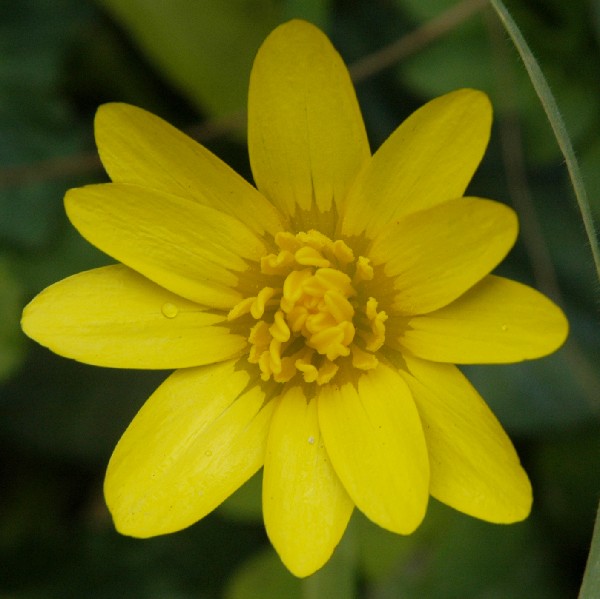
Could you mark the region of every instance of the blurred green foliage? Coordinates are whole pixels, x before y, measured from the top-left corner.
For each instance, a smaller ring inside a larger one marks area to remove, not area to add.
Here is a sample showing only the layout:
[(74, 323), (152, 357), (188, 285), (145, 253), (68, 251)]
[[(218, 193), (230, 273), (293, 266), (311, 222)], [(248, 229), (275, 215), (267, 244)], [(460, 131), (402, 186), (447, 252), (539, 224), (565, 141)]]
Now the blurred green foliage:
[[(327, 596), (318, 583), (299, 582), (283, 568), (267, 541), (261, 524), (259, 475), (204, 521), (181, 533), (142, 542), (115, 534), (101, 496), (103, 469), (120, 434), (149, 393), (167, 373), (124, 372), (87, 367), (57, 357), (27, 341), (18, 330), (19, 309), (38, 291), (61, 277), (108, 262), (106, 258), (78, 237), (63, 215), (62, 196), (68, 187), (105, 179), (94, 160), (92, 125), (95, 106), (110, 99), (138, 104), (185, 128), (243, 109), (250, 66), (257, 46), (275, 23), (298, 15), (325, 28), (346, 60), (352, 62), (413, 31), (454, 4), (457, 0), (178, 0), (174, 2), (121, 0), (8, 0), (0, 4), (0, 489), (0, 596), (21, 599), (87, 597), (270, 599)], [(515, 53), (491, 12), (483, 11), (397, 64), (356, 85), (374, 149), (415, 108), (433, 96), (457, 87), (474, 86), (488, 91), (497, 111), (491, 147), (472, 185), (471, 193), (515, 203), (522, 222), (522, 237), (501, 271), (513, 278), (540, 285), (563, 303), (572, 325), (570, 342), (551, 358), (518, 365), (468, 368), (468, 374), (513, 437), (533, 482), (536, 502), (529, 521), (505, 528), (476, 521), (433, 502), (424, 525), (407, 539), (382, 531), (358, 515), (328, 568), (342, 568), (349, 559), (357, 564), (356, 596), (374, 599), (484, 597), (557, 599), (576, 596), (585, 562), (600, 488), (600, 334), (598, 328), (598, 287), (582, 228), (552, 132)], [(600, 218), (600, 1), (515, 0), (509, 5), (550, 81), (581, 160), (594, 212)], [(242, 132), (231, 130), (207, 141), (208, 146), (245, 176), (250, 176)], [(539, 269), (549, 271), (558, 286), (550, 285)], [(524, 208), (514, 190), (532, 200)], [(523, 148), (523, 161), (510, 149)]]
[(263, 39), (278, 22), (278, 7), (276, 1), (256, 0), (242, 0), (220, 3), (217, 8), (214, 2), (204, 1), (176, 0), (168, 3), (161, 0), (102, 0), (104, 4), (153, 62), (195, 105), (213, 115), (226, 115), (235, 110), (241, 110), (245, 107), (247, 79), (254, 55)]
[(24, 339), (20, 333), (18, 325), (22, 303), (22, 292), (20, 286), (10, 272), (5, 260), (0, 260), (0, 377), (0, 381), (6, 379), (19, 364), (23, 356)]

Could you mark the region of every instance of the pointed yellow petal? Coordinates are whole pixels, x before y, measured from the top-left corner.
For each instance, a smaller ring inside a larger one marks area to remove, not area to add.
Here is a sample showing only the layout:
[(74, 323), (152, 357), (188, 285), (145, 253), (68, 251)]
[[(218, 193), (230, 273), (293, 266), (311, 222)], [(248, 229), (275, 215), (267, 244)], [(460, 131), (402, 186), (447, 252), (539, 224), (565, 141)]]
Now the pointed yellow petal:
[(38, 295), (24, 310), (22, 324), (25, 333), (57, 354), (98, 366), (126, 368), (171, 369), (207, 364), (234, 357), (247, 343), (242, 337), (229, 333), (225, 316), (208, 313), (205, 308), (171, 293), (124, 266), (114, 265), (77, 274), (51, 286)]
[(423, 314), (445, 306), (461, 295), (491, 271), (505, 256), (516, 240), (518, 225), (516, 215), (512, 209), (498, 202), (474, 198), (462, 198), (405, 216), (386, 228), (375, 240), (369, 254), (373, 264), (384, 264), (384, 275), (394, 278), (394, 288), (397, 292), (394, 302), (394, 308), (404, 315)]
[(413, 394), (422, 420), (430, 458), (431, 470), (431, 493), (435, 498), (460, 511), (483, 520), (498, 523), (509, 523), (522, 520), (529, 514), (532, 500), (531, 486), (510, 440), (485, 403), (456, 367), (450, 365), (436, 364), (408, 357), (406, 361), (410, 374), (403, 374)]
[(352, 84), (345, 66), (325, 35), (315, 27), (304, 21), (293, 20), (275, 29), (264, 42), (256, 57), (250, 78), (248, 114), (248, 141), (252, 170), (257, 187), (285, 214), (294, 215), (298, 207), (304, 210), (309, 210), (314, 199), (320, 212), (331, 210), (333, 200), (339, 209), (355, 176), (370, 154), (364, 126)]
[(208, 514), (255, 473), (263, 464), (267, 433), (272, 409), (272, 402), (263, 407), (264, 394), (244, 370), (236, 370), (234, 361), (193, 369), (179, 370), (169, 377), (145, 403), (120, 440), (110, 460), (104, 486), (105, 498), (117, 529), (123, 534), (143, 538), (173, 532), (189, 526)]
[(329, 385), (323, 388), (318, 398), (319, 421), (326, 449), (336, 472), (356, 506), (371, 520), (382, 527), (401, 534), (409, 534), (417, 528), (424, 517), (428, 500), (429, 468), (426, 446), (420, 420), (409, 390), (399, 375), (388, 367), (381, 364), (374, 370), (359, 376), (357, 386), (349, 382), (338, 385)]
[(344, 533), (353, 508), (353, 504), (332, 468), (320, 435), (316, 399), (307, 400), (301, 387), (292, 387), (280, 398), (271, 422), (266, 450), (263, 481), (263, 509), (266, 529), (272, 544), (289, 570), (297, 576), (308, 576), (326, 563)]
[(374, 155), (368, 166), (358, 178), (349, 195), (341, 231), (346, 235), (360, 235), (364, 230), (371, 239), (387, 224), (398, 217), (462, 196), (484, 154), (490, 135), (492, 111), (488, 98), (481, 91), (462, 89), (434, 99), (419, 109), (403, 122)]
[(132, 185), (118, 184), (103, 184), (70, 190), (65, 197), (65, 206), (70, 220), (83, 236), (98, 248), (167, 289), (190, 300), (216, 308), (230, 308), (243, 298), (233, 288), (239, 281), (235, 273), (249, 270), (247, 259), (257, 261), (267, 252), (263, 244), (241, 221), (190, 200)]
[(529, 287), (507, 279), (489, 275), (458, 299), (440, 310), (410, 319), (407, 329), (398, 340), (401, 345), (419, 357), (439, 362), (464, 363), (501, 363), (514, 362), (541, 357), (555, 351), (565, 341), (568, 331), (568, 322), (560, 309), (542, 294)]
[(98, 110), (95, 121), (95, 135), (99, 153), (105, 169), (114, 182), (133, 184), (195, 200), (199, 203), (216, 209), (242, 221), (252, 230), (261, 235), (266, 231), (274, 235), (284, 228), (281, 217), (273, 206), (253, 187), (211, 152), (158, 117), (139, 108), (122, 103), (112, 103), (101, 106)]

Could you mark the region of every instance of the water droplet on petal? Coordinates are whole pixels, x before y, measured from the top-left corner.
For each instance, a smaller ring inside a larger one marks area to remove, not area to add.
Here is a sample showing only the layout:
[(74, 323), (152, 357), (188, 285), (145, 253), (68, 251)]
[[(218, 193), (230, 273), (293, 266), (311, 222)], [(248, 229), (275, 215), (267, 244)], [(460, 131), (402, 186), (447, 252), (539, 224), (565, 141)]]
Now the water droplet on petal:
[(173, 304), (169, 302), (165, 302), (161, 308), (161, 310), (162, 314), (167, 318), (174, 318), (177, 316), (178, 312), (178, 308)]
[(508, 325), (504, 324), (501, 326), (501, 330), (504, 332), (506, 332), (508, 329)]
[(205, 456), (207, 457), (211, 457), (213, 454), (214, 453), (210, 450), (206, 450), (208, 451), (205, 451)]
[(308, 443), (310, 444), (314, 444), (315, 442), (315, 437), (313, 436), (309, 436), (308, 439)]

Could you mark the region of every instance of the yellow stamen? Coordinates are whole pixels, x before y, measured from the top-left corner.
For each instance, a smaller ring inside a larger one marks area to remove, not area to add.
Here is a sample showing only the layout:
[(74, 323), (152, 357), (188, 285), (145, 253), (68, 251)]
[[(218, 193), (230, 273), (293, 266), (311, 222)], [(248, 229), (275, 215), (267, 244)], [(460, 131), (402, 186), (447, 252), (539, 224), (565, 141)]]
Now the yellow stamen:
[(302, 372), (304, 381), (308, 383), (311, 383), (316, 381), (318, 377), (318, 371), (315, 366), (311, 364), (307, 364), (300, 361), (296, 361), (295, 365), (298, 371)]
[(348, 247), (346, 243), (341, 240), (336, 240), (333, 244), (333, 254), (338, 262), (343, 266), (349, 264), (354, 261), (354, 254), (351, 248)]
[(282, 342), (275, 339), (272, 339), (269, 346), (269, 351), (271, 372), (276, 373), (280, 373), (282, 368), (281, 359), (281, 354), (280, 356)]
[(274, 320), (273, 325), (268, 329), (272, 337), (282, 342), (287, 342), (290, 338), (291, 332), (286, 322), (282, 311), (278, 310), (274, 316)]
[(313, 229), (307, 232), (302, 232), (298, 233), (297, 238), (301, 243), (310, 247), (320, 250), (327, 247), (331, 247), (334, 243), (327, 236), (316, 230)]
[(312, 276), (310, 269), (292, 271), (286, 278), (283, 287), (283, 297), (281, 301), (281, 306), (283, 310), (287, 312), (302, 296), (304, 292), (304, 285)]
[(336, 289), (346, 296), (354, 295), (355, 292), (351, 284), (351, 280), (349, 276), (340, 270), (329, 268), (320, 268), (315, 273), (315, 280), (326, 289)]
[(330, 289), (324, 293), (324, 302), (330, 314), (335, 318), (338, 323), (347, 320), (351, 320), (354, 315), (354, 309), (351, 304), (339, 291)]
[(258, 294), (251, 306), (250, 311), (251, 315), (256, 319), (260, 318), (264, 315), (265, 306), (269, 299), (274, 295), (275, 291), (272, 287), (264, 287)]
[(379, 362), (376, 356), (372, 353), (366, 352), (362, 350), (355, 344), (351, 348), (352, 356), (352, 365), (356, 368), (363, 370), (369, 370), (373, 369), (377, 366)]
[(228, 313), (227, 318), (230, 321), (235, 319), (245, 314), (250, 312), (251, 307), (255, 300), (255, 297), (248, 297), (243, 300), (234, 306)]
[(302, 242), (294, 235), (288, 232), (280, 232), (275, 235), (275, 242), (278, 247), (282, 250), (287, 250), (292, 253), (293, 253), (302, 246)]
[[(250, 330), (248, 340), (250, 344), (249, 362), (258, 365), (262, 379), (284, 383), (299, 375), (306, 383), (327, 384), (333, 380), (340, 368), (340, 361), (348, 359), (354, 368), (370, 370), (377, 366), (378, 360), (374, 352), (381, 348), (385, 340), (385, 324), (387, 313), (377, 310), (377, 301), (371, 297), (365, 303), (358, 298), (365, 297), (361, 285), (375, 276), (368, 258), (361, 256), (355, 259), (352, 249), (342, 240), (333, 241), (318, 231), (311, 231), (294, 234), (281, 232), (274, 237), (279, 252), (266, 255), (261, 260), (262, 275), (281, 277), (281, 286), (265, 287), (255, 296), (244, 299), (231, 309), (227, 317), (231, 320), (249, 314), (258, 321)], [(358, 322), (363, 323), (357, 331), (354, 321), (357, 310), (361, 313)], [(358, 347), (354, 341), (357, 334), (363, 339), (364, 346)]]
[(377, 312), (377, 301), (371, 297), (367, 302), (365, 312), (370, 322), (371, 328), (370, 333), (363, 335), (366, 345), (367, 350), (374, 352), (381, 348), (385, 340), (385, 327), (384, 323), (388, 317), (385, 311)]
[(295, 261), (294, 255), (290, 252), (286, 250), (283, 250), (277, 254), (269, 254), (261, 258), (261, 271), (265, 274), (286, 274), (293, 265)]
[(322, 255), (318, 250), (308, 246), (304, 246), (295, 252), (294, 256), (297, 263), (301, 265), (323, 267), (328, 267), (332, 264), (326, 259)]
[(322, 385), (327, 383), (331, 381), (339, 369), (339, 366), (330, 360), (326, 360), (324, 364), (318, 370), (317, 378), (316, 380), (317, 384)]
[(358, 259), (354, 276), (352, 280), (353, 284), (356, 285), (363, 281), (369, 281), (373, 279), (374, 275), (373, 267), (371, 265), (369, 259), (361, 255)]
[(277, 382), (282, 383), (287, 382), (293, 378), (297, 374), (297, 370), (294, 364), (295, 360), (291, 357), (287, 356), (281, 359), (281, 372), (273, 374), (273, 379)]
[(251, 346), (248, 360), (252, 363), (258, 363), (262, 353), (266, 351), (270, 343), (271, 337), (268, 324), (264, 321), (260, 320), (250, 330), (250, 334), (248, 340), (250, 342)]
[(355, 330), (352, 323), (346, 321), (331, 327), (324, 328), (310, 337), (307, 342), (309, 346), (315, 348), (321, 355), (326, 355), (329, 360), (334, 360), (340, 356), (348, 356), (350, 353), (348, 346), (353, 339)]

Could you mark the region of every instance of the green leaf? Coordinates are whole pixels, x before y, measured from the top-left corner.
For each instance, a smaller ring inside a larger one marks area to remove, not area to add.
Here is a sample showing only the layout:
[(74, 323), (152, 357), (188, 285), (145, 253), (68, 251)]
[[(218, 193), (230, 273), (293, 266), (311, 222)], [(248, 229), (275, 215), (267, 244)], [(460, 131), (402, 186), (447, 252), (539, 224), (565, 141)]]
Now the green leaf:
[(463, 368), (467, 376), (502, 423), (513, 434), (537, 434), (553, 430), (562, 430), (584, 423), (592, 417), (597, 406), (591, 403), (595, 399), (593, 396), (587, 399), (587, 392), (591, 394), (598, 389), (597, 375), (593, 372), (589, 391), (586, 385), (587, 381), (577, 376), (577, 372), (573, 370), (572, 359), (567, 355), (571, 351), (568, 347), (549, 357), (529, 362), (507, 365), (472, 366)]
[(56, 238), (54, 244), (42, 252), (34, 251), (24, 255), (15, 257), (13, 261), (15, 268), (14, 272), (18, 274), (27, 295), (32, 296), (48, 286), (66, 277), (84, 270), (106, 265), (115, 261), (113, 260), (86, 241), (68, 221), (61, 205), (60, 213), (57, 217)]
[(123, 27), (127, 29), (140, 48), (186, 97), (190, 99), (197, 107), (211, 115), (224, 115), (245, 108), (249, 73), (257, 49), (270, 30), (277, 24), (281, 17), (279, 3), (273, 0), (175, 0), (168, 2), (161, 0), (101, 0)]
[(536, 535), (531, 521), (507, 526), (494, 525), (462, 515), (432, 500), (427, 519), (435, 515), (437, 530), (427, 529), (427, 520), (420, 529), (404, 541), (411, 545), (413, 549), (400, 555), (386, 576), (371, 585), (369, 597), (373, 599), (419, 599), (433, 596), (437, 599), (452, 599), (465, 597), (526, 597), (530, 599), (559, 599), (565, 596), (558, 587), (554, 574), (548, 566), (549, 559), (545, 552), (545, 548)]
[[(352, 520), (338, 546), (330, 559), (323, 568), (307, 578), (300, 580), (289, 573), (271, 548), (249, 560), (234, 577), (226, 595), (226, 599), (275, 599), (286, 598), (319, 599), (323, 597), (330, 599), (353, 599), (357, 577), (358, 553), (356, 529)], [(262, 473), (258, 473), (219, 507), (219, 512), (231, 519), (240, 521), (262, 519), (260, 504), (260, 486), (262, 482)]]
[(214, 599), (223, 597), (222, 591), (235, 568), (253, 551), (261, 547), (260, 531), (228, 524), (210, 515), (194, 526), (175, 534), (142, 540), (121, 536), (113, 528), (108, 515), (103, 508), (97, 472), (93, 480), (70, 462), (50, 463), (43, 457), (38, 457), (27, 470), (11, 461), (11, 474), (17, 474), (3, 496), (3, 519), (8, 527), (15, 524), (14, 518), (22, 518), (22, 526), (7, 538), (0, 538), (0, 562), (2, 566), (2, 597), (20, 599), (84, 598), (89, 599)]
[(286, 20), (294, 18), (299, 18), (307, 20), (322, 29), (327, 29), (327, 23), (332, 3), (331, 0), (284, 0), (283, 5), (283, 16), (282, 20)]
[(595, 216), (596, 221), (600, 220), (600, 139), (597, 139), (593, 144), (581, 152), (581, 160), (580, 164), (584, 181), (585, 181), (592, 210)]
[[(491, 98), (496, 110), (501, 113), (517, 109), (523, 124), (528, 161), (546, 164), (556, 161), (560, 155), (559, 148), (527, 74), (510, 46), (505, 43), (501, 32), (499, 36), (479, 14), (398, 66), (398, 74), (402, 81), (425, 97), (430, 98), (458, 88), (473, 87), (485, 91)], [(521, 8), (528, 23), (528, 35), (532, 37), (536, 48), (541, 47), (540, 57), (555, 94), (574, 144), (583, 140), (595, 126), (595, 120), (600, 108), (595, 79), (587, 75), (591, 62), (588, 47), (583, 41), (573, 48), (564, 49), (568, 41), (585, 39), (584, 24), (573, 9), (568, 6), (558, 13), (560, 27), (553, 21), (547, 24), (531, 9)], [(423, 23), (456, 4), (455, 0), (436, 0), (432, 2), (420, 2), (416, 0), (396, 0), (396, 4), (418, 22)], [(548, 47), (548, 39), (556, 40), (557, 36), (564, 41), (561, 52), (556, 52), (557, 41)], [(575, 71), (571, 63), (576, 61), (581, 65)]]
[(561, 553), (567, 555), (572, 551), (581, 552), (579, 558), (585, 558), (597, 505), (600, 486), (600, 469), (598, 469), (598, 456), (600, 456), (600, 429), (597, 422), (589, 421), (591, 426), (569, 431), (560, 436), (542, 439), (528, 452), (528, 469), (534, 482), (534, 501), (546, 520), (556, 546), (561, 548)]
[(593, 599), (600, 595), (600, 507), (599, 505), (589, 556), (579, 597), (579, 599)]
[(21, 362), (24, 354), (24, 338), (20, 330), (19, 323), (22, 304), (22, 290), (11, 274), (7, 261), (0, 258), (0, 381), (9, 377)]
[(256, 554), (243, 564), (233, 576), (224, 595), (224, 599), (302, 599), (302, 592), (301, 581), (288, 572), (272, 548)]
[(262, 469), (249, 480), (223, 503), (219, 506), (218, 511), (227, 518), (234, 521), (245, 522), (262, 522)]
[(10, 379), (3, 387), (0, 405), (0, 440), (40, 452), (47, 458), (54, 458), (85, 461), (105, 465), (118, 439), (143, 403), (168, 374), (163, 372), (96, 368), (59, 357), (30, 342), (25, 368)]
[(510, 36), (521, 58), (545, 112), (564, 159), (578, 205), (595, 264), (598, 279), (600, 280), (600, 245), (597, 238), (586, 190), (579, 167), (572, 140), (566, 123), (560, 112), (559, 107), (539, 64), (519, 28), (501, 0), (489, 0), (507, 32)]
[(352, 599), (356, 598), (356, 592), (358, 557), (358, 547), (355, 526), (352, 518), (339, 544), (328, 562), (319, 570), (312, 575), (302, 580), (303, 599)]
[[(57, 2), (50, 0), (24, 0), (20, 2), (3, 3), (0, 7), (0, 87), (0, 164), (4, 167), (34, 165), (41, 161), (55, 157), (71, 155), (82, 148), (83, 142), (90, 135), (76, 121), (68, 103), (61, 93), (62, 66), (67, 48), (77, 29), (86, 20), (88, 11), (83, 3), (62, 0)], [(56, 230), (57, 216), (62, 209), (63, 183), (50, 184), (28, 183), (25, 177), (22, 185), (0, 188), (0, 240), (12, 245), (37, 248), (49, 241)]]
[(449, 512), (435, 504), (429, 508), (425, 520), (414, 534), (407, 536), (398, 535), (381, 528), (370, 521), (358, 511), (353, 517), (356, 524), (359, 556), (361, 570), (368, 581), (375, 583), (391, 578), (399, 564), (410, 564), (422, 554), (424, 548), (435, 542), (444, 532), (447, 526)]
[(592, 5), (593, 21), (596, 38), (600, 43), (600, 0), (592, 0)]
[(456, 4), (456, 0), (428, 0), (428, 2), (424, 2), (421, 0), (396, 0), (396, 4), (402, 9), (414, 18), (418, 20), (424, 21), (432, 18)]

